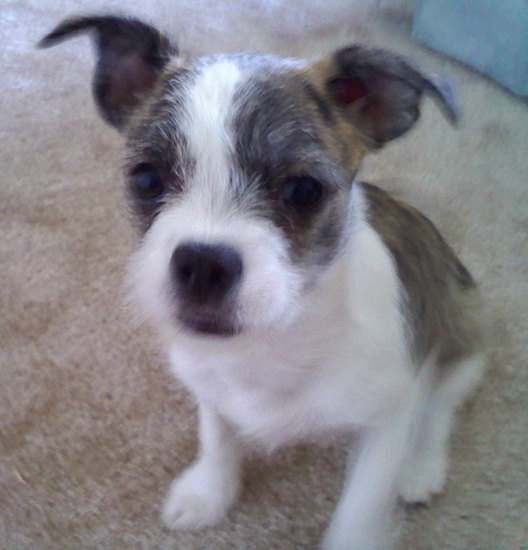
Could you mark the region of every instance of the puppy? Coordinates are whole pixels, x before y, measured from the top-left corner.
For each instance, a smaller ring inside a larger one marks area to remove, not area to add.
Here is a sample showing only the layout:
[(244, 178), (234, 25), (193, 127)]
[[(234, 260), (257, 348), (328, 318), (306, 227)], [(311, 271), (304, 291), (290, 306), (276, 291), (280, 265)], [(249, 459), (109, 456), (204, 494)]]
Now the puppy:
[(131, 280), (143, 309), (161, 335), (174, 374), (193, 392), (200, 409), (200, 449), (197, 461), (173, 482), (163, 508), (163, 521), (175, 530), (213, 525), (224, 517), (239, 493), (244, 443), (258, 443), (269, 449), (326, 433), (358, 430), (360, 448), (321, 546), (326, 550), (381, 549), (390, 546), (390, 517), (398, 495), (408, 502), (423, 502), (442, 489), (446, 475), (446, 447), (454, 411), (478, 380), (483, 362), (479, 334), (470, 312), (476, 284), (427, 217), (374, 186), (355, 180), (363, 156), (407, 132), (419, 117), (419, 103), (424, 91), (432, 96), (452, 121), (457, 117), (450, 90), (391, 52), (354, 45), (339, 50), (329, 57), (312, 63), (249, 52), (187, 60), (169, 39), (150, 26), (133, 19), (103, 16), (68, 19), (43, 39), (40, 46), (50, 46), (85, 30), (93, 34), (98, 49), (93, 92), (102, 116), (125, 136), (128, 149), (126, 172), (128, 194), (141, 239), (131, 263)]

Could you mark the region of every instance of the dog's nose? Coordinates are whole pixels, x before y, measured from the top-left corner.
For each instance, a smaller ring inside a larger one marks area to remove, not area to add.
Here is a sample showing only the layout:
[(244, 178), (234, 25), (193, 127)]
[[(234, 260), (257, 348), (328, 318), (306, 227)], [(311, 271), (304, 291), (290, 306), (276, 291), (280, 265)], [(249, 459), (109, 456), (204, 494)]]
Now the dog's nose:
[(207, 244), (196, 242), (187, 242), (178, 246), (173, 253), (171, 260), (171, 268), (177, 291), (185, 298), (203, 304), (218, 301), (225, 297), (241, 277), (243, 266), (240, 254), (231, 246), (220, 244)]

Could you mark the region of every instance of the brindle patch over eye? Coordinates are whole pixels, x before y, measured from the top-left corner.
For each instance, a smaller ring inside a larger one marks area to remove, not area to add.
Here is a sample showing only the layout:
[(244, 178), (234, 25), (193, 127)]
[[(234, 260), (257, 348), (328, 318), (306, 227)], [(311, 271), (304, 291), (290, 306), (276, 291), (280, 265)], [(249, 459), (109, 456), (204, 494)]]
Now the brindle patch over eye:
[(191, 178), (194, 168), (194, 161), (189, 155), (186, 141), (178, 125), (178, 103), (171, 103), (167, 98), (150, 107), (148, 114), (156, 113), (154, 120), (148, 116), (141, 120), (129, 132), (127, 145), (129, 152), (125, 170), (127, 177), (127, 192), (135, 218), (135, 223), (143, 233), (147, 230), (165, 203), (182, 192), (185, 182)]
[(335, 257), (340, 247), (342, 231), (348, 220), (348, 195), (350, 188), (350, 175), (341, 169), (339, 162), (340, 151), (336, 152), (326, 140), (328, 119), (332, 118), (329, 113), (321, 112), (323, 105), (314, 98), (309, 87), (300, 88), (297, 80), (292, 81), (291, 88), (281, 85), (271, 76), (269, 80), (249, 80), (239, 94), (234, 124), (236, 139), (235, 159), (236, 165), (247, 181), (258, 182), (262, 198), (259, 209), (267, 217), (281, 230), (290, 243), (289, 253), (293, 262), (308, 265), (325, 265)]

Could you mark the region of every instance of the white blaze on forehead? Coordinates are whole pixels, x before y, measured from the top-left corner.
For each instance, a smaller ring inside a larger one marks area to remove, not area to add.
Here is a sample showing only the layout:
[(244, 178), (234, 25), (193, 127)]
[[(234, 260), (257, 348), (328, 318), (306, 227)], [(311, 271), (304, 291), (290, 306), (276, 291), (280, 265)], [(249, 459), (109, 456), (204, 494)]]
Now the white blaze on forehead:
[(233, 101), (241, 76), (240, 70), (234, 62), (227, 60), (221, 60), (205, 66), (186, 93), (184, 107), (185, 115), (184, 130), (191, 155), (195, 164), (195, 171), (188, 190), (192, 193), (200, 195), (200, 201), (207, 201), (210, 205), (227, 196), (230, 176), (230, 166), (234, 144), (231, 125), (233, 114)]

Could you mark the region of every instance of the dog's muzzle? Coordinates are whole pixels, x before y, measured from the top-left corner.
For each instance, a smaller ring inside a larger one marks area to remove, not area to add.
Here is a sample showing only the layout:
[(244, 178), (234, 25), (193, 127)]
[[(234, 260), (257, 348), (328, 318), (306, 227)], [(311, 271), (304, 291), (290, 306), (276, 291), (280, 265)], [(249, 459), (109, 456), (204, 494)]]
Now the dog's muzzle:
[(179, 301), (178, 319), (188, 328), (198, 332), (228, 336), (238, 332), (233, 313), (233, 304), (237, 286), (241, 279), (243, 271), (243, 264), (241, 256), (233, 247), (222, 244), (207, 244), (199, 242), (186, 242), (181, 244), (174, 250), (170, 265), (172, 281)]

